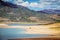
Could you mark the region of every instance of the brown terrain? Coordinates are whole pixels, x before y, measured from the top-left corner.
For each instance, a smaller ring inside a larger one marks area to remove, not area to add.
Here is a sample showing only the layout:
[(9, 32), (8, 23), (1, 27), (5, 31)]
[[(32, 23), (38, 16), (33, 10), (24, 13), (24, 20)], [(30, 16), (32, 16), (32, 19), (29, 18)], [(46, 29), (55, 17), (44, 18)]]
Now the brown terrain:
[(60, 38), (21, 38), (19, 39), (7, 39), (10, 40), (60, 40)]

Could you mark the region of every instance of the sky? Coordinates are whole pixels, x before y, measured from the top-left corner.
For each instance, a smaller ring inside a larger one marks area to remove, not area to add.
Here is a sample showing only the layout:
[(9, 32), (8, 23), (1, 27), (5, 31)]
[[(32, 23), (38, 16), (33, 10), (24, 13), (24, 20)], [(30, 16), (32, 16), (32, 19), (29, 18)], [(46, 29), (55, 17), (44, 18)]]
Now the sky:
[(21, 5), (28, 8), (32, 10), (39, 11), (39, 10), (52, 9), (60, 9), (60, 0), (4, 0), (2, 1), (13, 3), (17, 5)]

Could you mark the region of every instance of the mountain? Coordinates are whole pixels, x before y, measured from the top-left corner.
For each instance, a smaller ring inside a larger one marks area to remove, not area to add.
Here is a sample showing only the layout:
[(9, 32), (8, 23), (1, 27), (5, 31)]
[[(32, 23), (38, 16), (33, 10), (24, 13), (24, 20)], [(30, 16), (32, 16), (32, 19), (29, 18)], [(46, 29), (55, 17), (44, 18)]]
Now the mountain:
[(17, 5), (9, 2), (5, 2), (1, 0), (0, 0), (0, 5), (7, 6), (14, 8), (17, 8), (19, 6)]
[[(55, 14), (53, 14), (58, 16), (51, 17), (53, 16), (53, 15), (45, 13), (45, 12), (40, 11), (38, 12), (39, 11), (34, 11), (27, 8), (19, 5), (20, 6), (15, 5), (16, 6), (18, 7), (14, 7), (14, 4), (11, 6), (9, 5), (11, 5), (10, 3), (7, 7), (7, 3), (6, 5), (1, 5), (0, 3), (0, 18), (9, 19), (9, 21), (16, 22), (37, 22), (41, 24), (47, 24), (56, 22), (57, 18), (58, 18), (59, 21), (60, 19), (60, 17), (56, 17), (59, 16), (60, 16), (60, 15)], [(3, 21), (5, 21), (4, 19)], [(12, 6), (13, 6), (13, 7), (12, 8)], [(55, 18), (54, 19), (54, 17), (55, 17)], [(0, 19), (0, 21), (1, 21), (1, 20)]]
[(51, 18), (55, 19), (56, 20), (60, 20), (60, 10), (54, 9), (56, 10), (50, 9), (46, 9), (48, 10), (37, 11), (39, 12), (46, 13), (44, 14), (49, 14)]
[(51, 9), (46, 9), (39, 12), (43, 12), (49, 14), (60, 14), (60, 10), (56, 9), (55, 10)]

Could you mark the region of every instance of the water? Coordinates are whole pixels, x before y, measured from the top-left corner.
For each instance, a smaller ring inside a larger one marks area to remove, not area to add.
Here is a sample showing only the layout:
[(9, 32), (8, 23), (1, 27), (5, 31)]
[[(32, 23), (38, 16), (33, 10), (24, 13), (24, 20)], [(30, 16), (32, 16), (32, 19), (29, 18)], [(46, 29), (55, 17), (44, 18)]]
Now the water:
[(19, 24), (13, 23), (15, 24), (8, 24), (8, 26), (34, 26), (38, 24)]
[(48, 36), (48, 34), (28, 34), (24, 33), (27, 31), (25, 29), (19, 28), (7, 28), (9, 29), (5, 28), (0, 28), (0, 39), (3, 40), (7, 39), (6, 40), (8, 39), (19, 38), (30, 38), (43, 37)]
[[(26, 29), (22, 28), (0, 28), (0, 39), (3, 40), (11, 39), (18, 38), (31, 38), (44, 37), (49, 35), (47, 34), (26, 34)], [(16, 24), (6, 24), (9, 26), (34, 26), (38, 24), (18, 24), (14, 23)]]

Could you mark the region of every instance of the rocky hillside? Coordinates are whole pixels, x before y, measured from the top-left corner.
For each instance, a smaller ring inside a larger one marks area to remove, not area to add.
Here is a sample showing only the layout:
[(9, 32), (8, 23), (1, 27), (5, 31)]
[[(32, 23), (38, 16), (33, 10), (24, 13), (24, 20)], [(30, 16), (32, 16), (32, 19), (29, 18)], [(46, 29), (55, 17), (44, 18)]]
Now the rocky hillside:
[[(31, 10), (25, 7), (21, 6), (19, 6), (16, 8), (10, 6), (0, 5), (0, 17), (2, 18), (6, 18), (10, 20), (10, 21), (17, 22), (37, 22), (41, 24), (45, 24), (52, 23), (56, 22), (57, 18), (60, 20), (60, 15), (54, 14), (50, 15), (52, 14), (48, 14), (45, 12), (39, 11), (41, 12)], [(13, 4), (12, 6), (14, 6)]]

